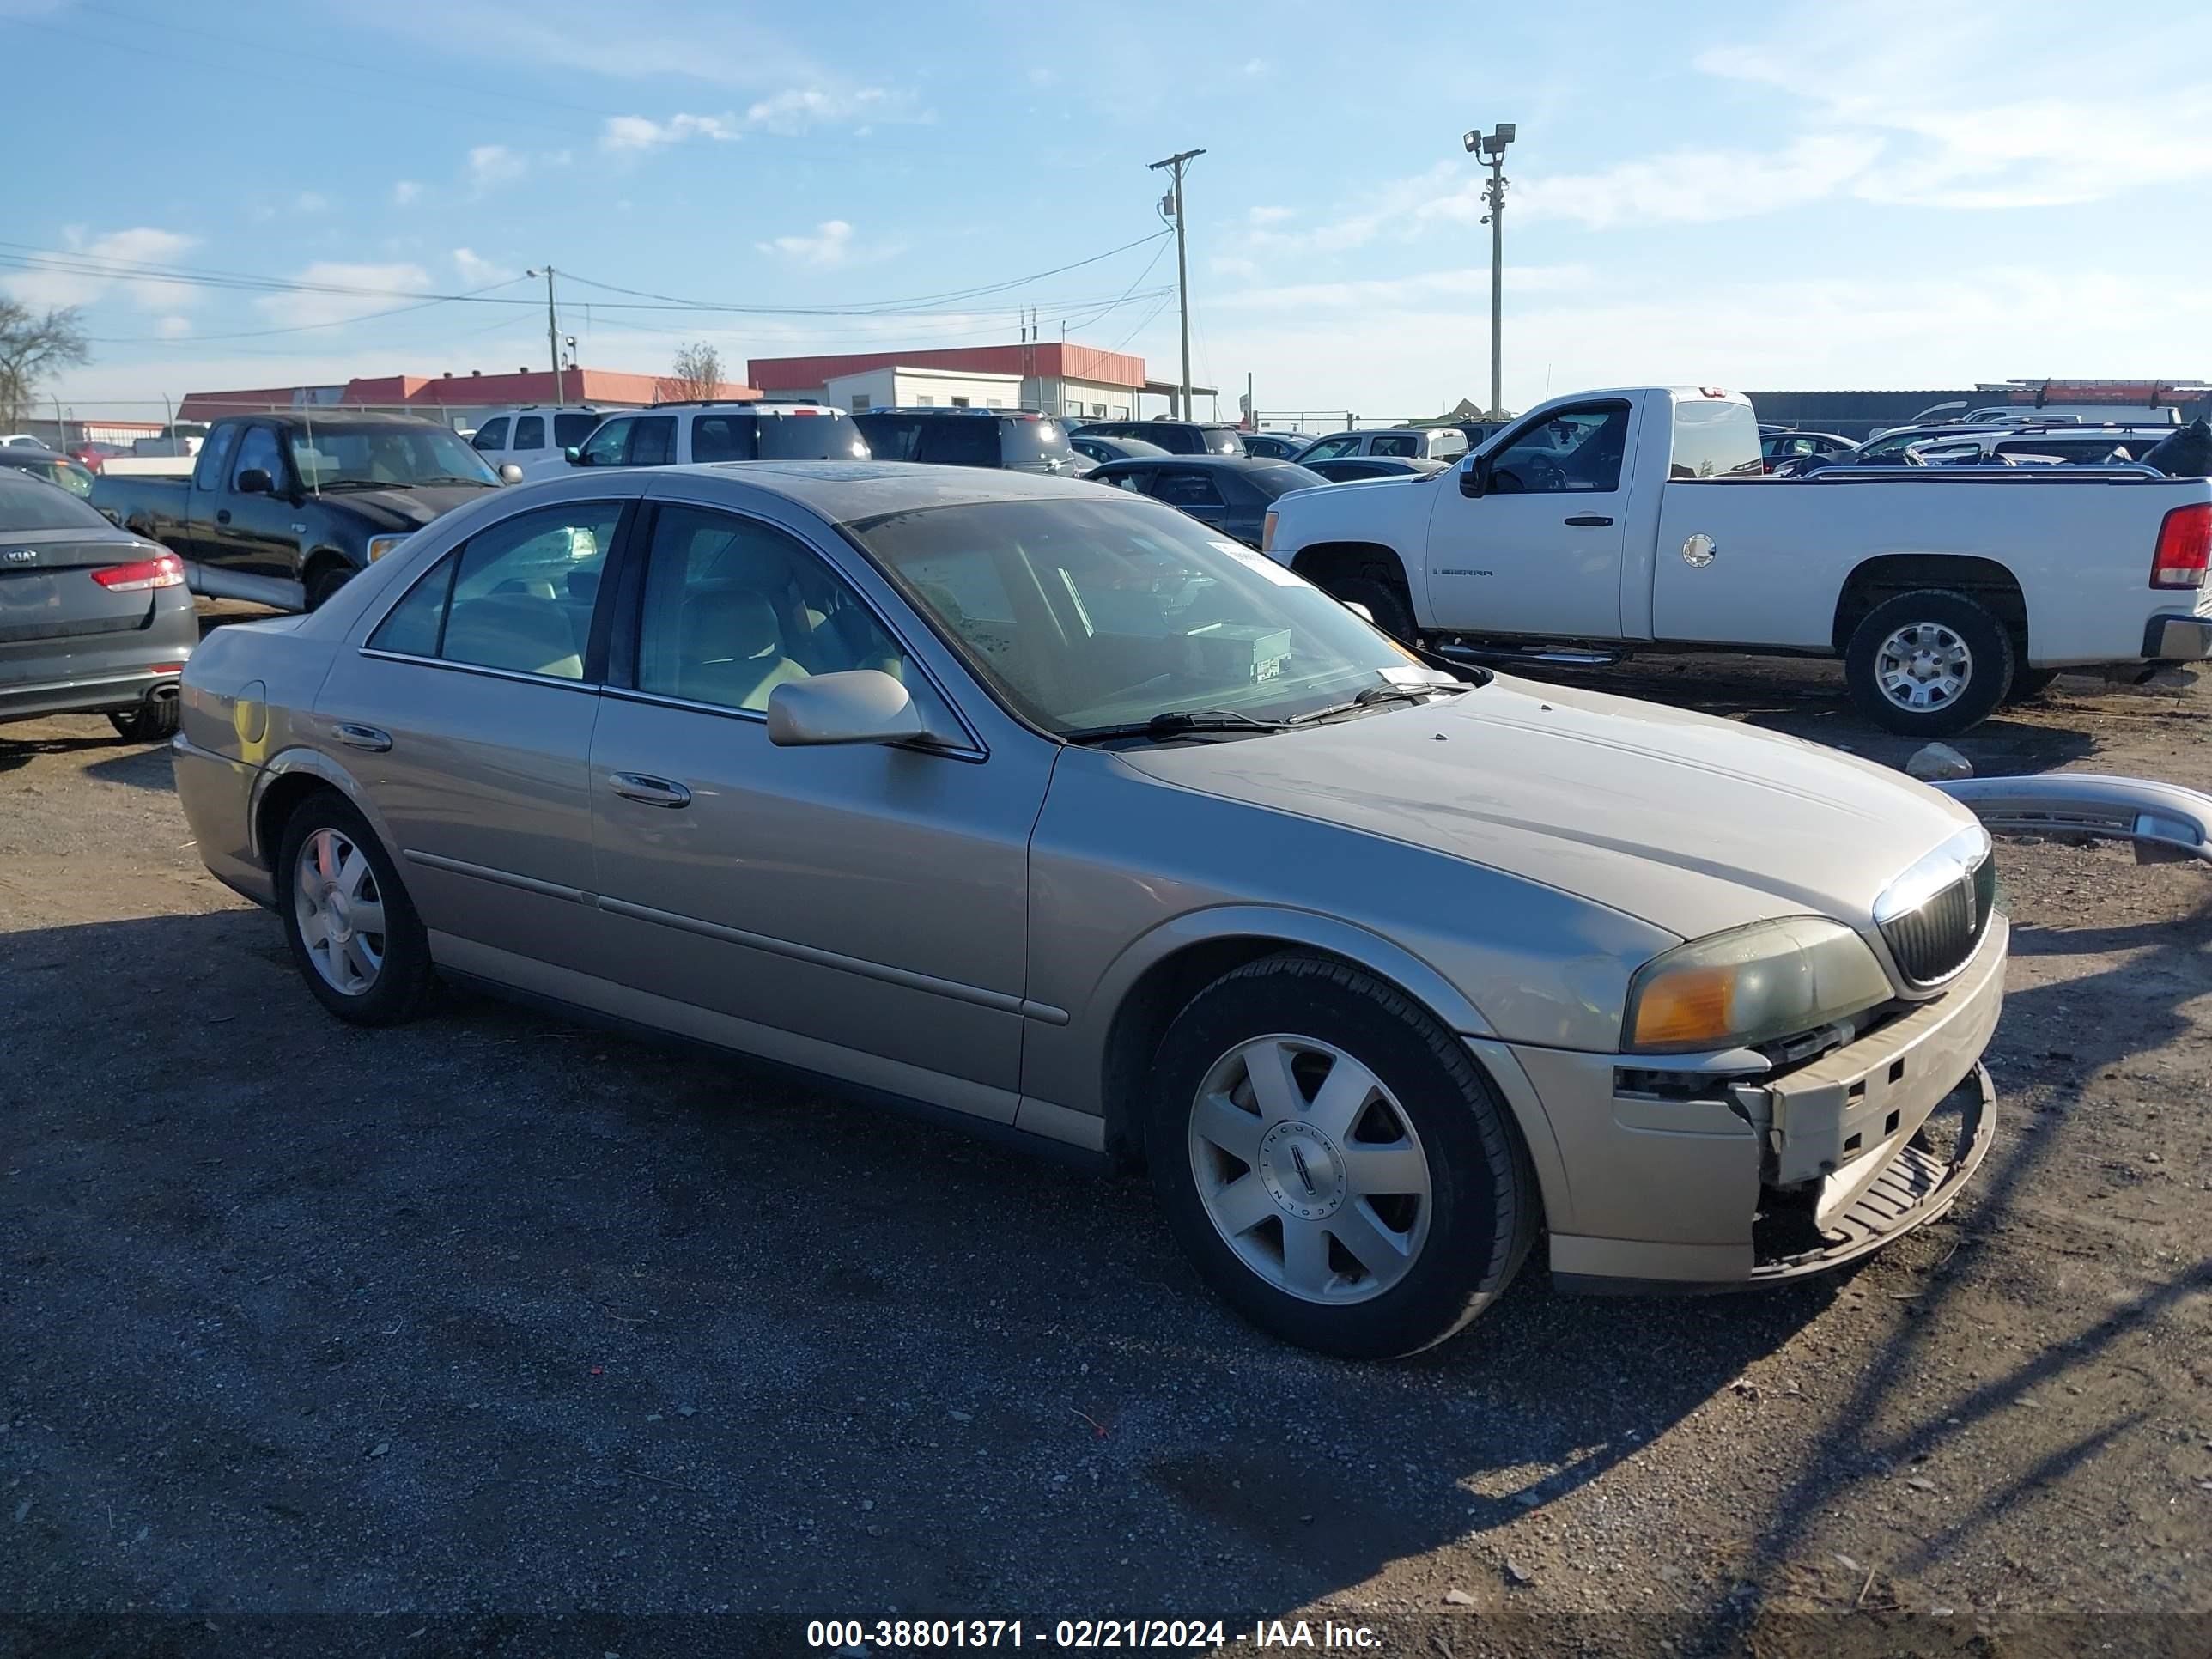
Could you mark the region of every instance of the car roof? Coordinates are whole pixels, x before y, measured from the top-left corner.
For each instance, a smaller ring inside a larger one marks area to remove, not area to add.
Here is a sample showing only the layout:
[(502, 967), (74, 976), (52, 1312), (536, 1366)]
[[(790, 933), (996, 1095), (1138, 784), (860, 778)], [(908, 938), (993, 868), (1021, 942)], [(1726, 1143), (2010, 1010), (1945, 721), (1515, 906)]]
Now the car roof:
[(1293, 467), (1298, 464), (1274, 458), (1214, 453), (1171, 453), (1129, 457), (1101, 464), (1097, 471), (1166, 464), (1227, 471), (1247, 471)]
[(0, 460), (22, 469), (72, 459), (61, 453), (43, 447), (33, 447), (27, 446), (0, 446)]
[(1103, 493), (1085, 480), (997, 469), (882, 461), (800, 460), (700, 463), (654, 468), (657, 494), (666, 487), (659, 481), (691, 477), (726, 482), (773, 494), (838, 524), (919, 508), (1036, 499), (1097, 501)]

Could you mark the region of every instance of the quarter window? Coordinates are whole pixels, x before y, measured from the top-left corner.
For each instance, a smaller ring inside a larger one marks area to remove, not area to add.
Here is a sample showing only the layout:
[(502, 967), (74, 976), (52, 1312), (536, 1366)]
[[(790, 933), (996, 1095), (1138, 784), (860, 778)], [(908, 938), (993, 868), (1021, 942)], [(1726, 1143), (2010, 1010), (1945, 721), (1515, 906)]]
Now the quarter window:
[(586, 412), (556, 413), (554, 417), (555, 441), (564, 449), (580, 445), (588, 438), (599, 421), (598, 416)]
[(637, 655), (638, 690), (739, 710), (763, 712), (775, 687), (824, 673), (872, 668), (908, 679), (903, 654), (863, 602), (811, 550), (786, 533), (751, 520), (693, 507), (666, 507), (659, 514), (647, 567)]

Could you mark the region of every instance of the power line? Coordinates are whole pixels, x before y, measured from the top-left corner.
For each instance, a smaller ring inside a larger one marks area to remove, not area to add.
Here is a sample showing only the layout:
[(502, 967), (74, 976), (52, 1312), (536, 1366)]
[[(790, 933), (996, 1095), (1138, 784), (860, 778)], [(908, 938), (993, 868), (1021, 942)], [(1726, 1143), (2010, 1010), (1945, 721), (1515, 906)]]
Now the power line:
[[(180, 345), (272, 337), (332, 328), (344, 327), (416, 312), (453, 302), (442, 297), (353, 317), (267, 329), (193, 336), (179, 338), (162, 337), (87, 337), (89, 343)], [(475, 291), (461, 298), (471, 298), (524, 280), (519, 276)], [(501, 319), (499, 326), (511, 319)]]

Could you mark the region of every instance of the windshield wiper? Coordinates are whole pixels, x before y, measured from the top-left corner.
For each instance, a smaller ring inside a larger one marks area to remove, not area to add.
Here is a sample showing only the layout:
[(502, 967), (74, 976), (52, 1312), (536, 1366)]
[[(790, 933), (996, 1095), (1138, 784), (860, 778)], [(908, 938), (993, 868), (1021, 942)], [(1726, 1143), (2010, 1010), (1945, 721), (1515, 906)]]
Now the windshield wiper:
[(1146, 720), (1091, 728), (1065, 734), (1065, 740), (1073, 744), (1088, 744), (1124, 738), (1139, 738), (1158, 741), (1194, 733), (1258, 732), (1274, 732), (1289, 729), (1288, 723), (1260, 720), (1230, 710), (1170, 710)]
[(380, 480), (360, 478), (338, 478), (312, 484), (310, 488), (325, 493), (340, 490), (355, 489), (375, 490), (412, 488), (411, 482), (398, 480)]
[(448, 484), (494, 484), (497, 480), (453, 475), (437, 475), (410, 480), (414, 483), (430, 485)]
[(1335, 715), (1389, 702), (1425, 702), (1433, 696), (1451, 691), (1455, 688), (1436, 684), (1405, 686), (1385, 683), (1366, 687), (1349, 700), (1293, 717), (1286, 725), (1304, 726)]

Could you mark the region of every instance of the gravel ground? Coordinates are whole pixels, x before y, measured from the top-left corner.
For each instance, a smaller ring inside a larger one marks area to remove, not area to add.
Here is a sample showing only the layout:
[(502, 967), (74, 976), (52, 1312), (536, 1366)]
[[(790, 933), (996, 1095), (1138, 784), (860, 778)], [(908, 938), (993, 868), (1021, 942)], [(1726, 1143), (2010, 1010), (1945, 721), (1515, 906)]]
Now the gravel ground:
[[(475, 1000), (398, 1031), (361, 1033), (325, 1018), (292, 974), (276, 925), (202, 874), (160, 753), (118, 743), (101, 720), (57, 720), (0, 729), (0, 1651), (604, 1653), (805, 1651), (804, 1618), (958, 1615), (1025, 1620), (1125, 1617), (1296, 1620), (1370, 1626), (1381, 1652), (2176, 1652), (2212, 1649), (2212, 869), (2136, 866), (2124, 849), (2008, 842), (2002, 852), (2016, 951), (1991, 1063), (2002, 1092), (1996, 1149), (1959, 1207), (1854, 1273), (1762, 1295), (1692, 1301), (1568, 1298), (1533, 1264), (1496, 1310), (1440, 1352), (1399, 1366), (1342, 1364), (1273, 1346), (1227, 1316), (1182, 1266), (1139, 1182), (1085, 1178), (737, 1061), (660, 1049)], [(1960, 742), (1986, 772), (2088, 766), (2204, 786), (2212, 689), (2109, 692), (2065, 681), (2059, 693)], [(1586, 678), (1900, 759), (1904, 749), (1854, 720), (1828, 666), (1681, 659)]]

